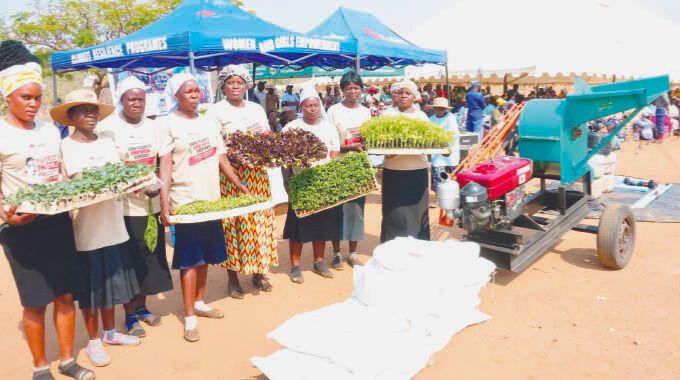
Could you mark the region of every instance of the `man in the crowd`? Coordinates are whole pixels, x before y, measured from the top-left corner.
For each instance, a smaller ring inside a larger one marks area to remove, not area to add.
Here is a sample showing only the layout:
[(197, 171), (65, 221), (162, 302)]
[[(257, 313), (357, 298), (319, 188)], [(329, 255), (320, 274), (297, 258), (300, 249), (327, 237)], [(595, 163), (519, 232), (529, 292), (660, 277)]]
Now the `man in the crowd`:
[(274, 85), (268, 85), (267, 88), (267, 93), (265, 97), (265, 111), (268, 113), (272, 112), (277, 113), (279, 106), (279, 97), (277, 93), (276, 94), (276, 89)]
[(282, 95), (281, 100), (282, 110), (285, 112), (289, 111), (293, 111), (293, 113), (297, 113), (299, 104), (299, 99), (298, 95), (293, 93), (293, 84), (287, 85), (285, 93)]
[(480, 93), (481, 85), (479, 81), (472, 81), (471, 87), (466, 96), (467, 112), (466, 131), (478, 133), (480, 137), (480, 141), (482, 140), (483, 124), (483, 112), (486, 107), (484, 96)]
[(253, 101), (260, 104), (263, 108), (263, 110), (266, 106), (266, 99), (265, 84), (267, 84), (263, 81), (259, 81), (257, 85), (257, 87), (254, 91), (254, 97)]

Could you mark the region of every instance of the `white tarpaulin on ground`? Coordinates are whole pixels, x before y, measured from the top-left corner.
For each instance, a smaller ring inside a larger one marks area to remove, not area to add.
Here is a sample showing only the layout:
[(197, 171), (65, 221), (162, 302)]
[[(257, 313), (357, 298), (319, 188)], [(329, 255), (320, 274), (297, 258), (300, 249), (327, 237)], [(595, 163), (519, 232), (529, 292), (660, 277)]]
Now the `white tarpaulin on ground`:
[[(536, 67), (535, 74), (577, 73), (619, 75), (640, 77), (668, 74), (675, 80), (680, 80), (680, 66), (677, 52), (672, 42), (680, 33), (680, 26), (662, 11), (647, 7), (634, 0), (512, 0), (459, 0), (446, 9), (439, 9), (406, 36), (413, 42), (448, 50), (450, 72), (469, 70), (473, 72), (504, 68)], [(433, 73), (424, 72), (425, 77)], [(454, 25), (455, 36), (451, 35)]]
[(265, 357), (253, 357), (252, 362), (271, 380), (307, 380), (323, 378), (329, 380), (390, 380), (409, 379), (433, 360), (434, 354), (446, 346), (453, 335), (470, 325), (482, 322), (490, 318), (478, 310), (480, 289), (487, 284), (495, 266), (489, 261), (479, 257), (479, 247), (476, 243), (452, 241), (430, 242), (407, 238), (398, 238), (376, 247), (373, 257), (364, 267), (354, 267), (354, 290), (351, 298), (344, 302), (334, 304), (318, 310), (295, 316), (267, 335), (286, 348)]

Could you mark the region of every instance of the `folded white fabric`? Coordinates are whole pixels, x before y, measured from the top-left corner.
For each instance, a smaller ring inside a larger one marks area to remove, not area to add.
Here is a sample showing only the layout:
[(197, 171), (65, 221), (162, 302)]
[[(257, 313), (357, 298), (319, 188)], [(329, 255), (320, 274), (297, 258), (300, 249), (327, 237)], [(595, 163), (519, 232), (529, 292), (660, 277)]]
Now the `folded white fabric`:
[(480, 288), (486, 284), (495, 268), (491, 262), (480, 257), (478, 244), (454, 241), (438, 242), (426, 242), (408, 238), (399, 238), (376, 247), (373, 258), (363, 267), (354, 267), (354, 288), (353, 297), (344, 302), (331, 305), (318, 310), (295, 316), (267, 335), (286, 348), (266, 357), (253, 357), (252, 362), (272, 380), (285, 379), (390, 380), (409, 379), (429, 363), (435, 353), (445, 347), (453, 335), (468, 326), (485, 321), (490, 317), (478, 311)]

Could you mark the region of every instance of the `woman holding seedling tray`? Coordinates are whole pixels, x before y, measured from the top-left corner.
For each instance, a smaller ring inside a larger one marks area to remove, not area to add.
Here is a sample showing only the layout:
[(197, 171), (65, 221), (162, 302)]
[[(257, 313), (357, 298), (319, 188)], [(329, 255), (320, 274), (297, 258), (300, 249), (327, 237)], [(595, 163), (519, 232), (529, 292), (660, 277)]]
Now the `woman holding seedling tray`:
[[(284, 230), (284, 239), (289, 239), (289, 243), (291, 259), (291, 272), (290, 276), (292, 281), (300, 284), (304, 282), (300, 267), (300, 261), (303, 243), (312, 242), (314, 257), (313, 272), (327, 278), (332, 278), (333, 276), (324, 260), (326, 241), (337, 239), (340, 220), (339, 207), (334, 207), (299, 219), (289, 204)], [(311, 87), (302, 89), (300, 100), (303, 115), (302, 119), (298, 119), (291, 122), (284, 127), (284, 131), (291, 129), (300, 129), (310, 131), (323, 141), (327, 148), (329, 154), (324, 160), (318, 161), (314, 165), (323, 164), (339, 156), (340, 146), (338, 130), (326, 120), (323, 106), (316, 90)], [(300, 172), (299, 168), (293, 171)]]
[[(196, 80), (191, 74), (177, 74), (168, 81), (166, 92), (169, 98), (173, 100), (170, 114), (160, 121), (163, 131), (160, 146), (160, 177), (164, 185), (161, 191), (161, 219), (164, 225), (170, 225), (169, 219), (172, 209), (198, 200), (215, 201), (220, 199), (219, 175), (221, 170), (243, 193), (248, 193), (247, 188), (240, 183), (226, 156), (226, 151), (218, 124), (211, 118), (199, 115), (198, 108), (202, 93)], [(205, 304), (204, 299), (207, 277), (208, 264), (220, 264), (226, 260), (226, 252), (224, 236), (221, 220), (176, 225), (175, 248), (172, 265), (173, 269), (180, 269), (180, 274), (185, 312), (184, 339), (192, 343), (199, 340), (196, 317), (223, 318), (223, 313)]]
[[(363, 85), (361, 77), (356, 73), (352, 71), (341, 76), (340, 87), (343, 92), (344, 97), (343, 101), (330, 107), (328, 111), (329, 122), (337, 128), (340, 135), (341, 152), (360, 152), (364, 150), (362, 140), (359, 131), (359, 126), (371, 118), (370, 110), (359, 103)], [(366, 198), (361, 197), (341, 205), (341, 218), (339, 238), (332, 240), (334, 252), (332, 264), (334, 269), (343, 269), (340, 247), (340, 240), (347, 240), (349, 245), (349, 254), (346, 260), (350, 266), (361, 265), (357, 255), (357, 246), (359, 241), (364, 239), (364, 210)]]
[[(397, 237), (406, 237), (410, 236), (423, 240), (430, 240), (428, 209), (428, 162), (425, 154), (418, 155), (389, 155), (385, 157), (383, 166), (382, 189), (382, 211), (383, 215), (380, 240), (384, 243)], [(395, 84), (393, 88), (396, 92), (395, 107), (386, 111), (384, 115), (399, 115), (428, 121), (427, 115), (413, 105), (418, 93), (417, 86), (411, 81), (406, 80)]]
[[(148, 310), (146, 304), (146, 297), (174, 289), (166, 256), (164, 227), (157, 220), (160, 211), (159, 188), (154, 190), (128, 194), (123, 199), (125, 225), (130, 238), (129, 243), (135, 270), (140, 287), (140, 293), (129, 303), (124, 305), (126, 313), (126, 328), (130, 334), (141, 338), (147, 336), (141, 322), (151, 326), (159, 326), (162, 319)], [(117, 110), (99, 124), (96, 132), (103, 137), (109, 137), (114, 141), (121, 160), (125, 162), (148, 165), (156, 169), (159, 144), (159, 129), (155, 121), (145, 118), (146, 98), (145, 84), (133, 75), (119, 82), (116, 93)]]
[[(233, 298), (240, 299), (244, 298), (244, 292), (239, 282), (237, 273), (248, 275), (253, 274), (252, 283), (258, 290), (269, 292), (273, 289), (266, 275), (271, 266), (278, 266), (277, 242), (275, 235), (274, 210), (270, 208), (240, 216), (224, 219), (223, 223), (227, 252), (227, 260), (219, 265), (228, 270), (228, 295)], [(224, 136), (234, 132), (269, 133), (268, 121), (263, 108), (258, 104), (244, 99), (245, 91), (252, 86), (252, 80), (247, 70), (237, 65), (231, 65), (224, 68), (219, 75), (218, 88), (224, 92), (225, 99), (213, 105), (208, 112), (208, 116), (213, 117), (221, 127)], [(271, 197), (270, 182), (266, 168), (235, 164), (234, 168), (239, 179), (253, 195), (267, 198)], [(237, 197), (240, 193), (239, 189), (223, 175), (220, 177), (220, 189), (223, 197)]]

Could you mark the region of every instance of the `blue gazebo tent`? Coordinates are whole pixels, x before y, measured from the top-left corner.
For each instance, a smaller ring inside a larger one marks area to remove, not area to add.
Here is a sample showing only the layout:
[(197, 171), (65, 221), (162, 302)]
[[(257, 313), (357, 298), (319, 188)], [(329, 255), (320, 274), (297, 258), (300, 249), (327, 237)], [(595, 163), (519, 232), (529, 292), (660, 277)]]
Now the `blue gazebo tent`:
[[(447, 55), (446, 51), (426, 49), (413, 44), (406, 40), (384, 24), (374, 15), (367, 13), (340, 7), (324, 21), (306, 34), (308, 36), (325, 40), (333, 40), (339, 42), (343, 47), (342, 52), (337, 53), (327, 52), (316, 55), (314, 65), (329, 68), (361, 67), (370, 70), (385, 66), (400, 67), (429, 63), (443, 65), (447, 65)], [(347, 54), (345, 47), (350, 48), (351, 52)]]
[(65, 52), (52, 53), (52, 68), (58, 72), (81, 70), (92, 68), (126, 70), (144, 67), (163, 67), (188, 66), (211, 70), (230, 64), (253, 63), (271, 66), (295, 66), (302, 67), (310, 65), (306, 58), (316, 53), (344, 53), (352, 50), (338, 41), (320, 39), (297, 33), (271, 23), (245, 11), (227, 0), (185, 0), (171, 13), (142, 29), (127, 36), (92, 47)]

